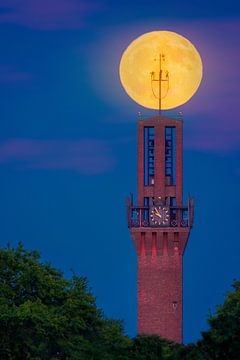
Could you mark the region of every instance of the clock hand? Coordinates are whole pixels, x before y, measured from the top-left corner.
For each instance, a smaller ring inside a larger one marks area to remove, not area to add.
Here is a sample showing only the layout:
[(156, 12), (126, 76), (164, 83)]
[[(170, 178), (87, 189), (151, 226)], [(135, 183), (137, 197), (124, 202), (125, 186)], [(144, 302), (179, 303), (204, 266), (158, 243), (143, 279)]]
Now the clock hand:
[(162, 216), (159, 211), (155, 208), (155, 212), (157, 216), (162, 217)]

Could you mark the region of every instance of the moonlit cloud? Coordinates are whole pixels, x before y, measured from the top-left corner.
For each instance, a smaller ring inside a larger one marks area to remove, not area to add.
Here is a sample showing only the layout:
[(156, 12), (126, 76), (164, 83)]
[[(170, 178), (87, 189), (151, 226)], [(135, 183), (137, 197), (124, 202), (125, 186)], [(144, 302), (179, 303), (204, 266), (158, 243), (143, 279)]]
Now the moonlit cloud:
[(70, 140), (43, 140), (21, 139), (11, 139), (4, 142), (0, 143), (0, 165), (8, 164), (17, 169), (45, 169), (66, 170), (75, 171), (85, 175), (93, 175), (106, 172), (112, 169), (114, 162), (111, 152), (106, 142), (102, 140), (92, 139)]
[(97, 8), (97, 5), (93, 2), (90, 3), (84, 0), (1, 0), (0, 5), (0, 23), (10, 23), (31, 28), (42, 30), (72, 29), (81, 28), (84, 24), (86, 16), (93, 10)]

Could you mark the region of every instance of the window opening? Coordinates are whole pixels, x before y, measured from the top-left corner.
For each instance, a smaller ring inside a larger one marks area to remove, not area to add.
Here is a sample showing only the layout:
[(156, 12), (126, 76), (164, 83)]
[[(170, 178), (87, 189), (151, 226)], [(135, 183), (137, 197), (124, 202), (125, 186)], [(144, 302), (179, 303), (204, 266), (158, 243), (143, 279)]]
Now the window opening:
[(170, 197), (170, 216), (171, 220), (176, 220), (176, 197)]
[(144, 197), (144, 207), (148, 207), (147, 209), (144, 209), (144, 220), (147, 221), (149, 220), (149, 201), (149, 197)]
[(144, 127), (144, 184), (145, 186), (154, 185), (154, 131), (154, 127)]
[(165, 167), (166, 185), (175, 185), (176, 183), (176, 128), (174, 127), (166, 127), (165, 130)]

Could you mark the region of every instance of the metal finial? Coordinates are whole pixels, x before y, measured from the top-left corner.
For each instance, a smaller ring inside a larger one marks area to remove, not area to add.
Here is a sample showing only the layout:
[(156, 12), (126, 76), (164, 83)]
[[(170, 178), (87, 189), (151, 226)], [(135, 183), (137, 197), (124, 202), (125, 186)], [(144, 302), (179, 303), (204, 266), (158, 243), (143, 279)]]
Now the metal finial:
[[(155, 72), (153, 71), (150, 73), (151, 77), (151, 86), (152, 92), (155, 98), (158, 99), (159, 105), (159, 115), (161, 115), (162, 99), (164, 99), (167, 95), (169, 88), (169, 73), (167, 70), (163, 71), (162, 68), (162, 60), (164, 63), (165, 59), (165, 54), (161, 54), (160, 52), (158, 59), (154, 59), (154, 61), (159, 61), (159, 70), (158, 77), (155, 76)], [(159, 87), (158, 88), (158, 97), (155, 93), (153, 87), (153, 82), (158, 82)], [(163, 97), (162, 92), (162, 83), (165, 82), (167, 83), (167, 88), (165, 93)]]

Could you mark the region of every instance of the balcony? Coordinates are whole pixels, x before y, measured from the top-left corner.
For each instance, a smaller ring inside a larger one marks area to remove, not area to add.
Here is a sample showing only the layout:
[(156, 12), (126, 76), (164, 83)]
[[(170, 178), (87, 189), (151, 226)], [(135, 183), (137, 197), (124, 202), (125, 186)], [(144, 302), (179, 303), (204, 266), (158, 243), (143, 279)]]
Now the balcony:
[[(165, 117), (175, 120), (182, 121), (183, 117), (183, 113), (180, 111), (168, 110), (164, 110), (163, 112), (162, 110), (162, 115), (158, 115), (150, 118), (158, 118)], [(140, 112), (138, 112), (138, 120), (145, 120), (149, 119), (149, 116), (145, 116)]]
[(165, 206), (169, 214), (165, 223), (157, 224), (154, 223), (151, 218), (151, 212), (154, 206), (143, 206), (133, 205), (132, 200), (132, 196), (127, 199), (127, 219), (129, 228), (143, 228), (147, 227), (156, 228), (183, 228), (192, 227), (193, 221), (194, 199), (189, 197), (188, 202), (188, 206)]

